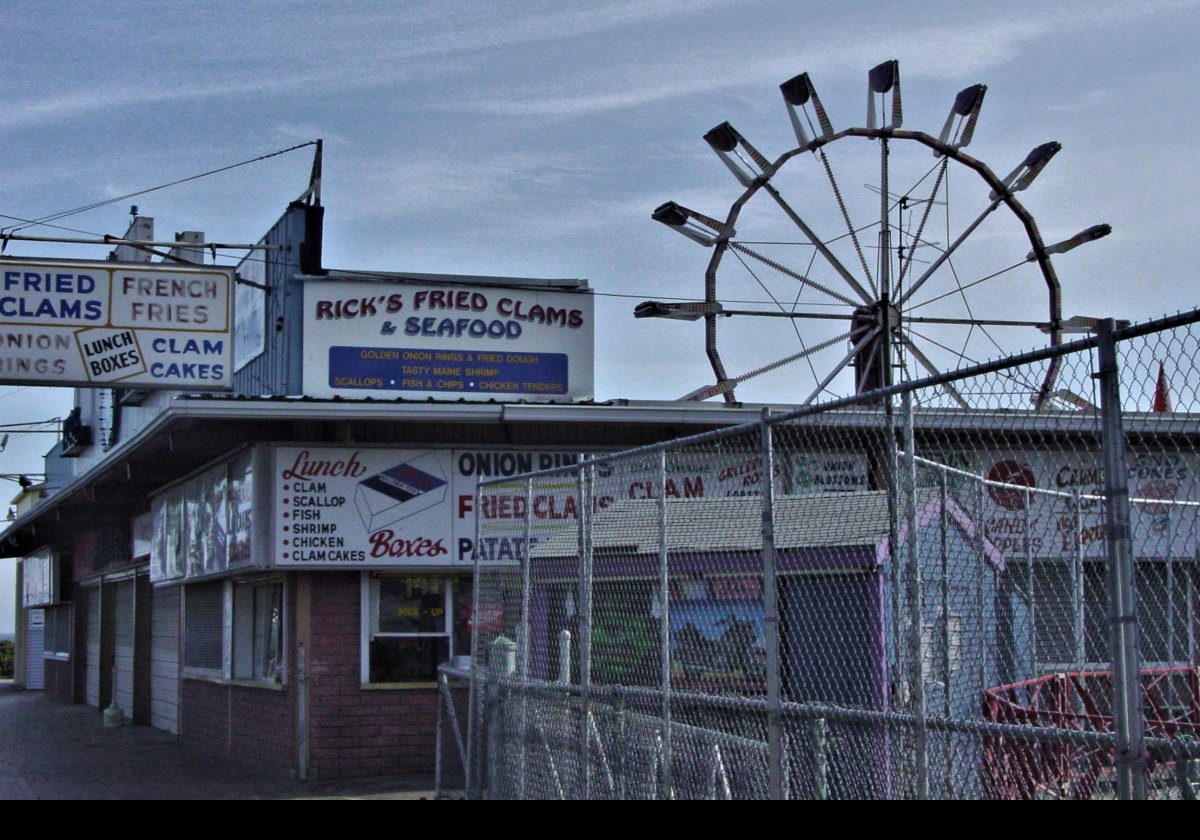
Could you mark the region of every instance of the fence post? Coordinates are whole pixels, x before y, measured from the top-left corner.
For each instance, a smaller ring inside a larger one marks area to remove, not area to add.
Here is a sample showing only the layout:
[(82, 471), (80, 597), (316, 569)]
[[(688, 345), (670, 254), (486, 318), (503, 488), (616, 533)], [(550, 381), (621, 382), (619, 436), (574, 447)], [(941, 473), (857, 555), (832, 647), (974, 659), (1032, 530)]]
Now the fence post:
[[(465, 793), (467, 799), (482, 799), (482, 771), (483, 741), (482, 732), (486, 722), (483, 718), (484, 703), (483, 690), (479, 665), (483, 658), (481, 654), (480, 622), (472, 620), (471, 637), (472, 664), (469, 673), (467, 758)], [(481, 574), (481, 555), (478, 549), (481, 526), (484, 516), (476, 516), (474, 531), (473, 576), (472, 616), (478, 616), (483, 580)], [(484, 489), (477, 484), (475, 494), (475, 511), (481, 510)]]
[(581, 701), (581, 715), (578, 778), (579, 799), (590, 800), (590, 750), (591, 688), (592, 608), (593, 580), (591, 515), (593, 468), (589, 465), (580, 467), (578, 483), (578, 494), (579, 550), (581, 565), (579, 608), (579, 658)]
[[(948, 482), (946, 471), (939, 471), (939, 491), (940, 497), (939, 536), (941, 616), (941, 660), (940, 665), (943, 688), (943, 713), (948, 720), (954, 714), (951, 666), (951, 632), (949, 539)], [(946, 732), (944, 780), (946, 795), (954, 797), (954, 736)]]
[(528, 751), (528, 685), (531, 678), (530, 669), (531, 662), (532, 628), (530, 613), (532, 582), (531, 522), (533, 505), (532, 494), (533, 481), (528, 477), (525, 481), (525, 510), (522, 547), (522, 595), (520, 616), (521, 620), (519, 637), (520, 651), (519, 674), (521, 681), (520, 721), (517, 789), (519, 799), (525, 799), (526, 790)]
[[(888, 701), (888, 711), (894, 711), (905, 708), (910, 700), (905, 678), (903, 619), (901, 589), (903, 578), (900, 564), (899, 533), (899, 487), (900, 483), (899, 444), (891, 396), (885, 400), (887, 453), (886, 487), (888, 512), (889, 580), (889, 628), (887, 647), (890, 667)], [(885, 798), (908, 798), (908, 779), (897, 778), (897, 768), (905, 768), (904, 759), (909, 754), (907, 729), (893, 725), (890, 729), (885, 725), (889, 751)]]
[(1024, 491), (1023, 528), (1024, 532), (1023, 543), (1026, 577), (1026, 597), (1029, 631), (1029, 678), (1036, 677), (1038, 657), (1037, 628), (1037, 609), (1035, 593), (1035, 572), (1033, 546), (1031, 536), (1031, 507), (1033, 499), (1030, 487), (1025, 487)]
[(814, 764), (813, 778), (813, 786), (814, 798), (818, 800), (829, 800), (828, 777), (828, 741), (826, 719), (822, 717), (812, 718), (808, 723)]
[(904, 447), (906, 453), (903, 477), (906, 487), (905, 516), (907, 527), (907, 544), (908, 564), (907, 589), (910, 628), (909, 641), (913, 705), (917, 719), (914, 749), (916, 765), (917, 796), (921, 799), (929, 799), (928, 753), (924, 671), (922, 589), (923, 585), (918, 545), (916, 502), (916, 475), (914, 421), (911, 391), (905, 391), (902, 396)]
[(1145, 799), (1147, 795), (1144, 732), (1140, 678), (1140, 660), (1129, 506), (1127, 466), (1121, 412), (1119, 377), (1113, 319), (1104, 319), (1098, 325), (1098, 342), (1101, 424), (1105, 487), (1108, 582), (1114, 726), (1117, 742), (1117, 772), (1118, 794), (1121, 799)]
[(1166, 558), (1167, 598), (1167, 631), (1166, 635), (1167, 661), (1173, 667), (1177, 662), (1175, 638), (1175, 561), (1173, 547), (1174, 535), (1172, 511), (1172, 505), (1167, 505), (1165, 516)]
[(672, 758), (671, 694), (670, 631), (669, 550), (667, 530), (666, 469), (666, 449), (659, 451), (658, 468), (659, 590), (658, 595), (660, 609), (659, 644), (662, 733), (662, 799), (670, 799), (673, 786), (672, 769), (673, 765)]
[(761, 424), (762, 496), (763, 594), (766, 655), (768, 720), (768, 798), (775, 800), (783, 799), (782, 711), (780, 661), (780, 644), (774, 520), (774, 450), (769, 408), (763, 408)]
[[(977, 607), (982, 603), (983, 577), (989, 562), (985, 549), (987, 540), (985, 517), (985, 496), (988, 489), (983, 479), (976, 483), (974, 511), (974, 520), (976, 524), (974, 543), (974, 559), (978, 574), (978, 584), (976, 588), (976, 601)], [(980, 692), (985, 692), (992, 685), (987, 668), (981, 664), (978, 673), (979, 684), (977, 686)], [(979, 639), (987, 638), (987, 624), (981, 608), (975, 623)]]
[(1088, 662), (1086, 639), (1086, 631), (1084, 611), (1085, 586), (1084, 552), (1082, 539), (1083, 527), (1082, 498), (1079, 489), (1072, 489), (1073, 514), (1071, 595), (1072, 601), (1073, 633), (1073, 652), (1077, 662)]

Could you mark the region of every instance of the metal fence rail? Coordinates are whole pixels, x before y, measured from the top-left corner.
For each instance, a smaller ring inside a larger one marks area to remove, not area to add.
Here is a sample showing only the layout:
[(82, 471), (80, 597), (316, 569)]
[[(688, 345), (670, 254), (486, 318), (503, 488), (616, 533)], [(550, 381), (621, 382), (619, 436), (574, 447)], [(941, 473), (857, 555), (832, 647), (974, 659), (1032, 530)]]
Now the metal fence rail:
[[(468, 796), (501, 798), (1195, 798), (1200, 754), (1200, 560), (1199, 311), (1117, 331), (1109, 321), (1088, 339), (671, 443), (588, 459), (576, 465), (479, 485)], [(1016, 404), (1013, 383), (1043, 380), (1048, 365), (1057, 369), (1055, 408)], [(1168, 378), (1174, 410), (1162, 411)]]

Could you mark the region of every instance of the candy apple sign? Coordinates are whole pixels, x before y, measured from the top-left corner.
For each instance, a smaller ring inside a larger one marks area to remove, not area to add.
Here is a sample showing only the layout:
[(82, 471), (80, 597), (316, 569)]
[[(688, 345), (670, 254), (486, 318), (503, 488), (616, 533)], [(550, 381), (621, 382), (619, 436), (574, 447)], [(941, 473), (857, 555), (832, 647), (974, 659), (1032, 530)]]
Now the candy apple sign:
[(0, 260), (0, 383), (90, 387), (130, 387), (199, 390), (228, 390), (232, 384), (231, 295), (233, 276), (232, 268), (82, 261)]

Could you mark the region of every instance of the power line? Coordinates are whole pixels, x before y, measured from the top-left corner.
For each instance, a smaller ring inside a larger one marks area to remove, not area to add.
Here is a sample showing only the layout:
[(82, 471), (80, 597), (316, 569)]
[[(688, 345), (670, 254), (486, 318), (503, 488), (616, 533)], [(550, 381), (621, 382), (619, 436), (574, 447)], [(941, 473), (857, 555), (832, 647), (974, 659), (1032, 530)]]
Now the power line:
[(6, 231), (12, 232), (36, 225), (43, 225), (53, 221), (157, 191), (176, 186), (288, 153), (317, 144), (318, 140), (311, 140), (294, 146), (262, 155), (233, 164), (210, 170), (202, 173), (97, 202), (44, 216), (34, 220), (29, 220), (22, 224), (0, 228), (0, 234)]

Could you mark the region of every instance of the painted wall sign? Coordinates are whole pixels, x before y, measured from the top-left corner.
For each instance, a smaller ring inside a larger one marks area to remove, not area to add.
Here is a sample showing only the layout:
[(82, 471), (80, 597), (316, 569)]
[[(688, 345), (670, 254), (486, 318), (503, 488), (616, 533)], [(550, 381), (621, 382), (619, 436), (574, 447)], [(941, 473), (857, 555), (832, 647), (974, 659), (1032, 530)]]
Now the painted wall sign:
[(48, 549), (42, 549), (23, 558), (23, 583), (22, 606), (28, 607), (58, 604), (58, 565), (56, 556)]
[[(273, 451), (274, 565), (320, 567), (469, 566), (476, 552), (487, 562), (514, 561), (524, 554), (526, 511), (531, 545), (563, 529), (577, 527), (580, 507), (575, 479), (569, 475), (537, 478), (530, 494), (516, 484), (511, 492), (488, 493), (477, 510), (476, 482), (576, 463), (575, 453), (535, 451), (402, 449), (280, 446)], [(659, 481), (656, 463), (628, 461), (597, 465), (594, 504), (600, 510), (621, 499), (696, 498), (744, 495), (761, 493), (761, 460), (749, 454), (732, 457), (672, 455), (665, 482)], [(786, 492), (813, 493), (856, 483), (865, 471), (865, 458), (845, 453), (830, 455), (828, 461), (807, 456), (800, 462), (805, 480)], [(782, 487), (791, 467), (778, 471), (776, 485)], [(476, 545), (476, 517), (482, 517)]]
[[(665, 478), (660, 482), (658, 459), (614, 461), (597, 467), (597, 495), (601, 498), (621, 499), (672, 498), (705, 498), (761, 495), (765, 481), (762, 456), (755, 452), (724, 454), (667, 453)], [(786, 453), (776, 458), (773, 479), (774, 491), (779, 495), (808, 495), (818, 493), (869, 490), (867, 457), (858, 453), (835, 452), (831, 453)]]
[(232, 383), (231, 299), (233, 270), (215, 267), (185, 267), (145, 263), (29, 261), (0, 260), (0, 383), (30, 383), (49, 386), (162, 388), (197, 390), (228, 390)]
[[(303, 447), (286, 447), (274, 450), (274, 565), (341, 568), (471, 566), (475, 539), (475, 492), (478, 479), (519, 473), (574, 463), (577, 456), (570, 453)], [(508, 538), (489, 537), (483, 550), (515, 556), (520, 547)], [(571, 525), (568, 515), (551, 521), (553, 528)], [(540, 494), (562, 482), (550, 481), (538, 486)]]
[[(982, 505), (984, 533), (1007, 560), (1023, 560), (1027, 552), (1036, 559), (1079, 557), (1098, 560), (1106, 554), (1103, 469), (1099, 457), (1084, 453), (1036, 451), (979, 453), (979, 469), (987, 479), (1002, 485), (988, 485), (981, 495), (975, 482), (960, 483), (950, 492), (965, 495), (960, 504), (969, 512)], [(1190, 452), (1129, 453), (1128, 463), (1132, 548), (1137, 559), (1195, 558), (1200, 547), (1200, 487), (1197, 482), (1200, 459)]]
[(493, 400), (572, 400), (592, 397), (594, 353), (593, 299), (590, 293), (528, 290), (499, 287), (460, 287), (327, 281), (304, 284), (304, 394), (317, 397), (438, 398)]

